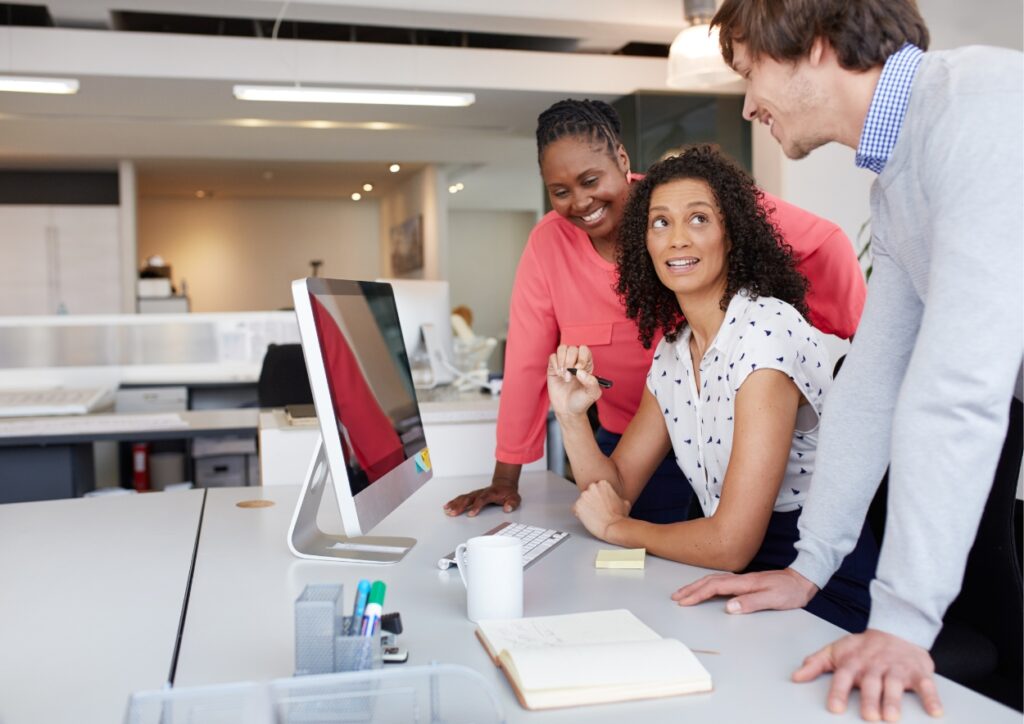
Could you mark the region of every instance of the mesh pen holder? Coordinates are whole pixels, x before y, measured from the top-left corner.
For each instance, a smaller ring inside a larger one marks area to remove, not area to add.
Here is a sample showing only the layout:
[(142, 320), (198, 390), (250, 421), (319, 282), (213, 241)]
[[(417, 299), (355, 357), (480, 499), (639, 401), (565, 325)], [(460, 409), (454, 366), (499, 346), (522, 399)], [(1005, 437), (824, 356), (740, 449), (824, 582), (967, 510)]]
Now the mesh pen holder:
[[(362, 636), (357, 633), (350, 635), (339, 635), (334, 637), (334, 672), (360, 671), (381, 668), (382, 662), (381, 631), (378, 624), (377, 631), (371, 636)], [(347, 616), (343, 618), (343, 631), (347, 631), (353, 617)], [(356, 622), (357, 629), (361, 622)]]

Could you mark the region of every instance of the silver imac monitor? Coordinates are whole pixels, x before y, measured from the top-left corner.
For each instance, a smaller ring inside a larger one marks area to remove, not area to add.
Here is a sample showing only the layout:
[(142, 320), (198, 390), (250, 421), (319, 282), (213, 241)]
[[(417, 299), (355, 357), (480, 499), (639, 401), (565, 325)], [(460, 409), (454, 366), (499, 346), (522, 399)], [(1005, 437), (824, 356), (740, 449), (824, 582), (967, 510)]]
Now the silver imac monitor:
[[(416, 388), (428, 388), (451, 383), (456, 380), (458, 371), (453, 364), (453, 341), (449, 282), (441, 280), (415, 280), (382, 278), (376, 281), (392, 285), (405, 344), (412, 366)], [(421, 359), (426, 360), (425, 366), (416, 363)]]
[[(368, 563), (392, 563), (400, 560), (416, 541), (412, 538), (372, 537), (364, 535), (432, 477), (431, 466), (402, 332), (391, 286), (382, 283), (309, 278), (293, 281), (292, 288), (301, 341), (321, 433), (294, 512), (288, 536), (289, 549), (298, 557)], [(317, 513), (327, 481), (332, 483), (343, 526), (343, 535), (326, 534), (317, 526)]]

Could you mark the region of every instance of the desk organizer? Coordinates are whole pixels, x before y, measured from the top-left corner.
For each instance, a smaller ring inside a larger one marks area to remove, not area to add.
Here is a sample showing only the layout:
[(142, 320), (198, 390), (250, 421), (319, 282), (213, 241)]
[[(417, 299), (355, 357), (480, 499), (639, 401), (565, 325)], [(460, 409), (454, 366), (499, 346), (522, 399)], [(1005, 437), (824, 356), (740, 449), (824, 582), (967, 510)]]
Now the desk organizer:
[(434, 663), (428, 665), (281, 679), (265, 683), (247, 682), (134, 693), (130, 698), (124, 724), (223, 724), (228, 721), (249, 724), (322, 724), (338, 722), (368, 724), (420, 723), (427, 724), (503, 724), (507, 720), (494, 688), (480, 674), (464, 666)]
[(382, 663), (381, 634), (379, 629), (373, 636), (345, 635), (353, 617), (342, 615), (343, 597), (343, 586), (339, 584), (308, 584), (295, 603), (295, 676), (323, 674), (381, 668)]

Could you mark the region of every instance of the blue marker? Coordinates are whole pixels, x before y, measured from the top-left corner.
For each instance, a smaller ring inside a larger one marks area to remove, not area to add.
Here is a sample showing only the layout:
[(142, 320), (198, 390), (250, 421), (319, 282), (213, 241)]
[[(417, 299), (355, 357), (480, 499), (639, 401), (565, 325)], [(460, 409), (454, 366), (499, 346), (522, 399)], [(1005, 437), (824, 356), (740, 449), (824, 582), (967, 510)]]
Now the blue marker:
[(372, 637), (376, 632), (379, 629), (382, 615), (382, 608), (386, 587), (382, 581), (375, 581), (372, 586), (368, 601), (362, 621), (360, 634), (364, 636)]
[(348, 630), (348, 635), (356, 635), (359, 630), (364, 613), (371, 587), (370, 581), (365, 579), (359, 580), (352, 616)]

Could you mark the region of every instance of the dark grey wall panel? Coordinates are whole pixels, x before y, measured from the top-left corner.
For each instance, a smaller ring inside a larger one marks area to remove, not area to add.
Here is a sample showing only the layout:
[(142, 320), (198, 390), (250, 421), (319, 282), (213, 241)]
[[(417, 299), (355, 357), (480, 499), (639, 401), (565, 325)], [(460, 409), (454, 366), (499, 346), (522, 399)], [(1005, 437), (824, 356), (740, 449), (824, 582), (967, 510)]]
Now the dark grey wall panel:
[(92, 205), (119, 205), (119, 190), (118, 175), (116, 171), (44, 171), (0, 170), (0, 204)]

